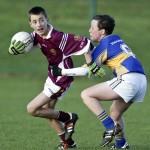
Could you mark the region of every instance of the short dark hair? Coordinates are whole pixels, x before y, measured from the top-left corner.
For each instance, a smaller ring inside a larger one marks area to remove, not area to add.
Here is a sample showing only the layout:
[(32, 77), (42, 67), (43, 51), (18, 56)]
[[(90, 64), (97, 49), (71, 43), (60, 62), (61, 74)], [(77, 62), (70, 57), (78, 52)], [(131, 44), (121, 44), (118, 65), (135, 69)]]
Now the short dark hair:
[(48, 18), (47, 14), (45, 10), (45, 9), (39, 6), (34, 6), (36, 7), (31, 8), (28, 13), (29, 17), (29, 21), (30, 19), (30, 15), (33, 15), (31, 14), (36, 15), (37, 15), (41, 13), (45, 16), (45, 18), (49, 19)]
[(99, 21), (98, 22), (98, 28), (101, 29), (105, 29), (107, 35), (113, 34), (112, 33), (113, 31), (115, 26), (115, 22), (114, 18), (108, 15), (105, 14), (101, 15), (96, 15), (91, 19)]

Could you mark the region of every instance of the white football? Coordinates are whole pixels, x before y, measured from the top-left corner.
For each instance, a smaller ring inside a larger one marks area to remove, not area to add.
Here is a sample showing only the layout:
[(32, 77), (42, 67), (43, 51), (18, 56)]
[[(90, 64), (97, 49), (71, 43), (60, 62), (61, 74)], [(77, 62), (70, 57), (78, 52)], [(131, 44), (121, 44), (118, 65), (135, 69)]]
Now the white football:
[(26, 53), (30, 51), (32, 49), (33, 45), (33, 39), (30, 33), (23, 31), (16, 33), (12, 38), (12, 40), (10, 41), (16, 40), (16, 42), (20, 41), (24, 43), (25, 45), (24, 53)]

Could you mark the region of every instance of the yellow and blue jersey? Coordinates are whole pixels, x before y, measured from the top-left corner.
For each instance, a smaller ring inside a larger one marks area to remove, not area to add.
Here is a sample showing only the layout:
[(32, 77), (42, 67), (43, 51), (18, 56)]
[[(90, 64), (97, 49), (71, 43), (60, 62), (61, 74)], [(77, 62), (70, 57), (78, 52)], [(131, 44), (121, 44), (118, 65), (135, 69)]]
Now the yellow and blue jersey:
[(131, 50), (118, 35), (111, 35), (104, 37), (100, 42), (98, 46), (93, 50), (92, 55), (92, 59), (93, 63), (95, 61), (100, 66), (103, 64), (107, 66), (112, 70), (114, 75), (117, 76), (130, 72), (135, 72), (139, 73), (144, 74), (144, 71), (142, 65), (135, 57)]

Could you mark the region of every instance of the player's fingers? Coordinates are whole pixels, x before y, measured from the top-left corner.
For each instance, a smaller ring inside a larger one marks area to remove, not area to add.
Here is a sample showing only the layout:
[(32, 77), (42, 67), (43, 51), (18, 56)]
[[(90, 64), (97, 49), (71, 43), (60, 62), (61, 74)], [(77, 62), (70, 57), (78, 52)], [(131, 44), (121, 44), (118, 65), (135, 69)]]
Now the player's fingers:
[(91, 73), (89, 71), (88, 76), (89, 79), (91, 77)]
[(22, 49), (26, 46), (22, 43), (19, 43), (18, 47), (17, 45), (18, 49)]
[(20, 41), (16, 42), (14, 44), (15, 49), (16, 48), (18, 48), (18, 46), (20, 43)]
[(17, 40), (15, 40), (14, 39), (11, 43), (13, 46), (16, 41)]
[(10, 48), (8, 51), (9, 54), (14, 55), (14, 53)]
[(14, 45), (17, 50), (19, 50), (23, 48), (24, 46), (25, 45), (21, 42), (19, 41)]
[(17, 49), (19, 52), (23, 52), (25, 47), (26, 46), (22, 45)]

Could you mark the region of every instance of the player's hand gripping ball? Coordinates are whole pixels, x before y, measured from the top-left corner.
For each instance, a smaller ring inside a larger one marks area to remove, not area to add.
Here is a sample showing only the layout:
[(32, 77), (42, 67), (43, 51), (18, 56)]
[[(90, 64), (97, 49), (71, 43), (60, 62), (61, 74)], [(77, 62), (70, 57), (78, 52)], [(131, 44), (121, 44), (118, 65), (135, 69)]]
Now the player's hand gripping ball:
[(26, 53), (30, 51), (32, 49), (33, 45), (33, 39), (31, 35), (32, 34), (30, 34), (27, 32), (22, 31), (17, 33), (12, 37), (11, 42), (9, 48), (9, 54), (14, 55), (16, 55)]

